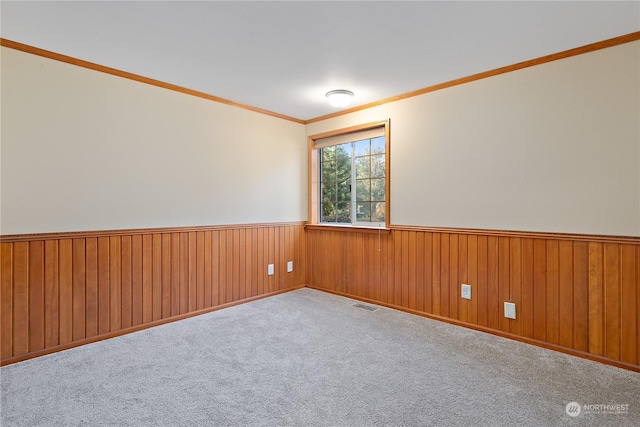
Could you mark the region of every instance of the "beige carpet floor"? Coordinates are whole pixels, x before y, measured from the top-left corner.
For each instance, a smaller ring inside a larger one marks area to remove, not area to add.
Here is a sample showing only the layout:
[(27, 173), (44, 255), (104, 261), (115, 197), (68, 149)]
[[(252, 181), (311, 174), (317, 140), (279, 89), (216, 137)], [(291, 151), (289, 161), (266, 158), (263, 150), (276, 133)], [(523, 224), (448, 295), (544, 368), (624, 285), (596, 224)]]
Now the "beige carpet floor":
[(557, 426), (640, 426), (640, 374), (608, 366), (502, 338), (381, 307), (374, 311), (356, 307), (357, 301), (309, 289), (295, 291), (8, 366), (1, 367), (1, 427), (22, 426)]

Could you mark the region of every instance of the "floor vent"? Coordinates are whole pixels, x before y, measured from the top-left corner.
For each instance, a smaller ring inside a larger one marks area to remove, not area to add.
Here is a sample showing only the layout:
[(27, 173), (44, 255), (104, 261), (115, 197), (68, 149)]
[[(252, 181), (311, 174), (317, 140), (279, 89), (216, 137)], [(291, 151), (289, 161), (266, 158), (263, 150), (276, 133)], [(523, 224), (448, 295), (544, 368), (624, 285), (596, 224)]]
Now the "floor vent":
[(364, 309), (370, 311), (376, 311), (379, 307), (370, 306), (365, 304), (360, 303), (356, 303), (354, 306), (354, 307)]

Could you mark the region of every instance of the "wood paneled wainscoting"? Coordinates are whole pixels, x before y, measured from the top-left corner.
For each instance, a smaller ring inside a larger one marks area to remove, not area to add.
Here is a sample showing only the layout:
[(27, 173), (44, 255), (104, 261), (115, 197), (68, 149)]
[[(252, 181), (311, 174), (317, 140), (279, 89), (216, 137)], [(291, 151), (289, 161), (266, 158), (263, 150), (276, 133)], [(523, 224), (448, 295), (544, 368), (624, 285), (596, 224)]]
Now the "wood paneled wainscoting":
[[(309, 225), (306, 232), (308, 277), (307, 286), (388, 306), (626, 368), (640, 372), (640, 238), (448, 229), (435, 229), (397, 226), (389, 230), (354, 230)], [(503, 304), (506, 300), (516, 303), (516, 320), (504, 318)], [(472, 285), (472, 299), (461, 299), (461, 283)]]
[[(305, 248), (304, 223), (277, 223), (231, 226), (157, 229), (5, 236), (1, 237), (0, 267), (1, 277), (0, 347), (1, 364), (6, 364), (141, 329), (304, 286), (305, 282)], [(267, 264), (275, 264), (275, 275), (267, 276)], [(287, 274), (286, 261), (293, 261), (294, 271)]]

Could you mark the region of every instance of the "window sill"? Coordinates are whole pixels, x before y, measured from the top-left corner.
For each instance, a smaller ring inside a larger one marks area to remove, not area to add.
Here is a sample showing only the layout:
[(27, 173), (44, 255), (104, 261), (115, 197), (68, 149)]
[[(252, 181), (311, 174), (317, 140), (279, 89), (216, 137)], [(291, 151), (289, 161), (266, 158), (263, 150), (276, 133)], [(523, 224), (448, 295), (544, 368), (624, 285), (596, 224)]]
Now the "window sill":
[(305, 227), (306, 230), (332, 231), (343, 232), (368, 233), (379, 233), (381, 232), (387, 234), (392, 230), (389, 228), (383, 227), (363, 226), (357, 225), (359, 226), (336, 224), (306, 224)]

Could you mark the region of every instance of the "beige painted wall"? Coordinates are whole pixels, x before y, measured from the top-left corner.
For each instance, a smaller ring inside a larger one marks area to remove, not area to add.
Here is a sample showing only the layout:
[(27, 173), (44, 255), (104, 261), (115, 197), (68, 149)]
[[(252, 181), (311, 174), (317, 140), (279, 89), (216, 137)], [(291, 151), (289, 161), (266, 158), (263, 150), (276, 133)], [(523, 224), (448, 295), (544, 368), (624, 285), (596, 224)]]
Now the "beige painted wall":
[[(305, 126), (8, 49), (1, 48), (1, 234), (288, 221), (306, 220), (306, 151)], [(634, 42), (395, 102), (306, 126), (306, 135), (391, 118), (392, 148), (391, 220), (393, 224), (640, 236), (640, 42)]]
[(634, 42), (461, 85), (307, 125), (307, 135), (379, 120), (391, 118), (391, 224), (408, 225), (640, 236), (640, 42)]
[(2, 123), (1, 138), (1, 230), (2, 234), (271, 222), (306, 220), (306, 145), (303, 125), (20, 52), (2, 47), (1, 56)]

